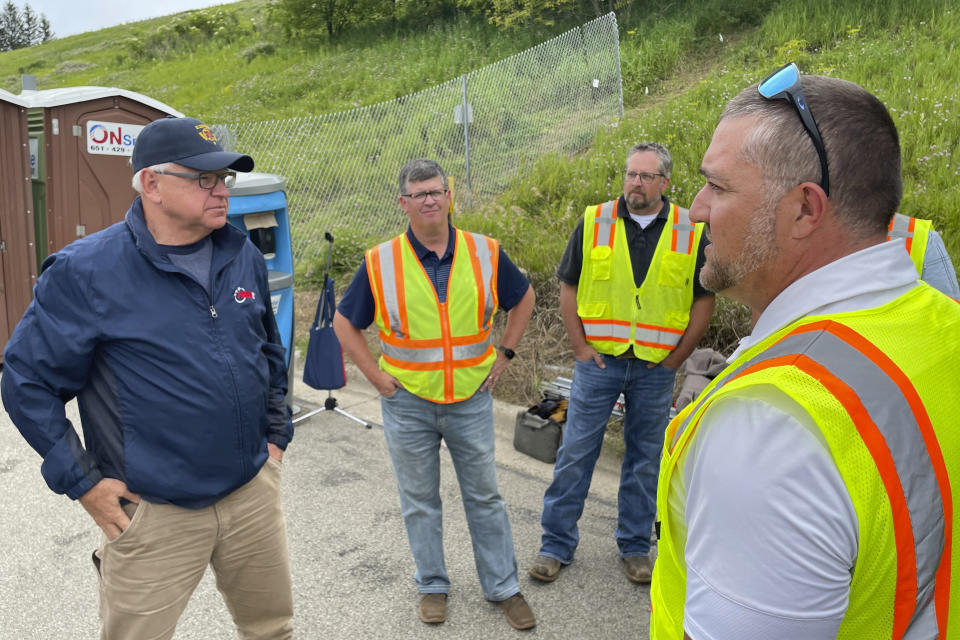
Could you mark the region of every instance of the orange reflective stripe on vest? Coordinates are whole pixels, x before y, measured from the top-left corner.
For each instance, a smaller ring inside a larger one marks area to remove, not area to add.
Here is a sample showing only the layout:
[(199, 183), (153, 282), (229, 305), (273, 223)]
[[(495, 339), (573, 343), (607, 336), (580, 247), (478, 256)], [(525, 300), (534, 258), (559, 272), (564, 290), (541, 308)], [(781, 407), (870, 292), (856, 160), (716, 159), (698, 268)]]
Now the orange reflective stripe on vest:
[(888, 241), (902, 241), (913, 262), (918, 274), (923, 274), (926, 250), (932, 228), (932, 224), (930, 220), (915, 218), (896, 213), (891, 220), (888, 230)]
[(435, 402), (447, 403), (462, 400), (472, 395), (481, 383), (496, 356), (491, 343), (491, 327), (497, 304), (496, 283), (496, 268), (499, 249), (495, 241), (479, 234), (455, 230), (457, 239), (448, 284), (446, 301), (441, 304), (423, 267), (404, 234), (371, 249), (367, 255), (368, 272), (376, 307), (376, 320), (380, 328), (381, 366), (399, 380), (410, 392)]
[(690, 221), (689, 212), (672, 203), (668, 206), (667, 221), (659, 235), (656, 247), (643, 282), (638, 285), (634, 280), (630, 254), (618, 199), (587, 208), (584, 216), (583, 261), (577, 291), (578, 314), (588, 343), (601, 353), (617, 355), (631, 349), (636, 357), (654, 362), (662, 361), (679, 343), (689, 321), (698, 244), (703, 229)]
[(497, 305), (497, 293), (491, 286), (493, 279), (492, 271), (494, 262), (490, 246), (482, 235), (466, 232), (464, 237), (469, 248), (471, 257), (475, 255), (477, 259), (471, 261), (477, 288), (482, 294), (482, 298), (485, 302), (478, 310), (478, 326), (488, 328), (494, 311)]
[(905, 242), (905, 246), (908, 253), (911, 253), (912, 249), (916, 219), (896, 212), (891, 221), (888, 228), (888, 241), (899, 238), (903, 238)]
[[(721, 383), (709, 390), (697, 404), (707, 401), (729, 381), (776, 366), (792, 366), (808, 374), (826, 388), (846, 410), (871, 456), (884, 486), (891, 508), (897, 551), (893, 639), (903, 638), (908, 630), (920, 637), (934, 637), (947, 628), (953, 528), (953, 499), (945, 461), (930, 419), (916, 390), (902, 370), (880, 349), (847, 326), (830, 320), (823, 320), (800, 326), (777, 342), (726, 375)], [(672, 452), (688, 427), (697, 428), (691, 417), (698, 413), (693, 410), (678, 427), (669, 445)]]
[[(383, 319), (386, 329), (399, 337), (409, 336), (408, 322), (405, 313), (406, 305), (402, 280), (399, 284), (392, 276), (395, 270), (395, 266), (400, 263), (402, 259), (400, 252), (402, 247), (399, 242), (391, 241), (374, 247), (371, 251), (372, 258), (369, 263), (374, 271), (367, 276), (375, 283), (376, 299), (376, 307), (385, 312)], [(384, 273), (391, 274), (388, 278), (383, 278)]]
[[(630, 322), (603, 319), (597, 320), (581, 319), (587, 340), (596, 340), (620, 342), (626, 343), (630, 341)], [(685, 331), (681, 330), (637, 323), (633, 340), (638, 344), (655, 348), (672, 349), (676, 347)]]
[(673, 205), (670, 218), (672, 227), (672, 237), (671, 250), (675, 252), (689, 254), (694, 250), (695, 226), (690, 220), (688, 210), (681, 211), (677, 205)]
[(614, 243), (617, 215), (617, 201), (610, 201), (596, 206), (595, 210), (595, 219), (593, 247), (602, 246), (612, 247)]

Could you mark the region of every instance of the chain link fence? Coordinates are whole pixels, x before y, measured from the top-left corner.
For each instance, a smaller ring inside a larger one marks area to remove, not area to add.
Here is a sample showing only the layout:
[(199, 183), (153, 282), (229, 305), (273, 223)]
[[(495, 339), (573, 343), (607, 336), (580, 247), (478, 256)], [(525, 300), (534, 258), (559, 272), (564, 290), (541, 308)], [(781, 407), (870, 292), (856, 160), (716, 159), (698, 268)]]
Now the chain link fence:
[(429, 89), (381, 103), (336, 113), (283, 120), (216, 125), (217, 135), (228, 149), (253, 155), (257, 170), (285, 177), (295, 265), (318, 257), (325, 250), (324, 233), (348, 228), (355, 235), (358, 230), (371, 244), (401, 232), (407, 223), (397, 204), (397, 174), (404, 163), (415, 157), (429, 157), (439, 162), (453, 182), (455, 210), (470, 209), (503, 192), (517, 175), (546, 153), (572, 154), (586, 147), (599, 129), (623, 115), (617, 22), (612, 12), (525, 51)]

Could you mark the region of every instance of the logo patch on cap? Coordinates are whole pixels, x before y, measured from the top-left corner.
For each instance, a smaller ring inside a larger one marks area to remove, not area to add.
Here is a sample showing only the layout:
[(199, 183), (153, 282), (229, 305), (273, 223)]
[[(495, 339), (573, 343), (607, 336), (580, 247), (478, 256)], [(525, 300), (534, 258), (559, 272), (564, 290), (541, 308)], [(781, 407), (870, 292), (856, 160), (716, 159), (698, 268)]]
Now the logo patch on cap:
[(203, 124), (199, 124), (194, 126), (200, 136), (204, 139), (210, 142), (216, 143), (217, 139), (215, 135), (212, 131), (207, 125)]

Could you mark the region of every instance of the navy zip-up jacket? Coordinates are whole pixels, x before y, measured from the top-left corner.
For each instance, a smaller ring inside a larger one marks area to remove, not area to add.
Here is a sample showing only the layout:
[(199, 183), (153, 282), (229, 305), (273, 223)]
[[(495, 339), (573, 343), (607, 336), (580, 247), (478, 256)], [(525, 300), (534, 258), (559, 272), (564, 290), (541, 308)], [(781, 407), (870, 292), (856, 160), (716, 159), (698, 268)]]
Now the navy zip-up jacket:
[[(253, 478), (267, 459), (267, 441), (285, 449), (294, 432), (284, 399), (287, 388), (285, 356), (272, 310), (265, 263), (262, 255), (242, 232), (228, 225), (213, 232), (210, 295), (190, 274), (174, 265), (159, 249), (145, 223), (141, 200), (136, 198), (123, 221), (73, 243), (44, 261), (33, 299), (4, 350), (4, 369), (0, 385), (4, 406), (26, 440), (43, 457), (42, 474), (51, 489), (77, 500), (104, 477), (119, 479), (146, 500), (197, 509), (213, 503)], [(83, 431), (83, 444), (65, 414), (64, 402), (77, 396)]]

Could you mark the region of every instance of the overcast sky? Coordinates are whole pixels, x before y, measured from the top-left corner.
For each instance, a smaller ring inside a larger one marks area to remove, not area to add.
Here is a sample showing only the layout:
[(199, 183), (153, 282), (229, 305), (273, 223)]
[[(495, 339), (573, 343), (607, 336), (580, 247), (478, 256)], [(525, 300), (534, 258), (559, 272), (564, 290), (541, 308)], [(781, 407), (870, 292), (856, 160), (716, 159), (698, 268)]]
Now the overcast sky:
[(25, 0), (13, 0), (20, 9), (27, 3), (36, 11), (47, 16), (56, 37), (63, 37), (125, 23), (172, 14), (187, 10), (229, 3), (224, 0)]

